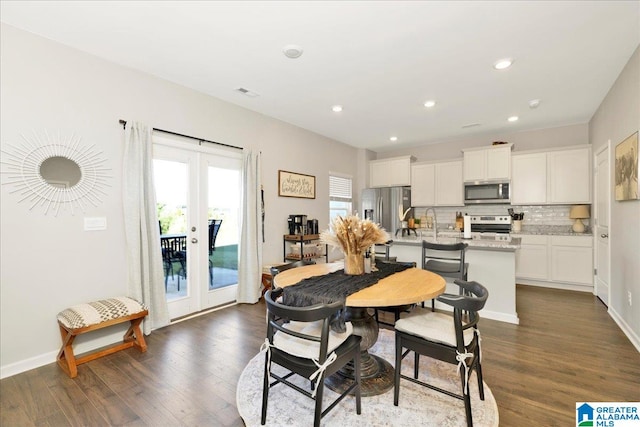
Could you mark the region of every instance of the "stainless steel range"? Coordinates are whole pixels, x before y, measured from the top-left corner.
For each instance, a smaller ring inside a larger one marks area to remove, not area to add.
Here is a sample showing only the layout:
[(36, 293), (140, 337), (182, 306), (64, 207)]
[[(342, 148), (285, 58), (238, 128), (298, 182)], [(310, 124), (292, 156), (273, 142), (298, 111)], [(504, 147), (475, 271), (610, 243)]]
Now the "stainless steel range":
[(508, 234), (511, 230), (511, 217), (508, 215), (471, 215), (470, 219), (471, 223), (471, 232), (488, 233), (503, 233)]

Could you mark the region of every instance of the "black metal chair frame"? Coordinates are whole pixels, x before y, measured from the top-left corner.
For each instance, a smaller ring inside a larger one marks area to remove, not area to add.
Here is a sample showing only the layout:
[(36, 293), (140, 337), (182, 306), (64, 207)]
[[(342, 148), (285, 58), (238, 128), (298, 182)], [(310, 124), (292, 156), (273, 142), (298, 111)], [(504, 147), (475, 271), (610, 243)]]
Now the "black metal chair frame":
[[(314, 396), (312, 392), (292, 383), (288, 380), (292, 375), (296, 374), (308, 379), (319, 369), (317, 363), (321, 365), (325, 363), (330, 355), (328, 351), (328, 342), (330, 330), (330, 318), (339, 310), (343, 309), (344, 305), (339, 302), (331, 304), (318, 304), (306, 307), (292, 307), (281, 304), (276, 301), (284, 290), (280, 289), (270, 290), (264, 295), (267, 306), (267, 337), (269, 345), (265, 359), (261, 421), (262, 426), (266, 423), (267, 406), (270, 389), (281, 382), (315, 401), (314, 426), (319, 427), (321, 419), (351, 392), (355, 393), (357, 414), (361, 414), (361, 402), (360, 379), (361, 372), (360, 361), (360, 347), (361, 337), (352, 334), (344, 342), (331, 352), (336, 354), (336, 358), (319, 376)], [(326, 409), (322, 410), (322, 404), (325, 378), (334, 373), (353, 360), (355, 377), (356, 381), (334, 400)], [(313, 342), (319, 343), (319, 354), (316, 360), (295, 356), (273, 346), (275, 333), (284, 334)], [(283, 327), (289, 321), (308, 322), (322, 321), (322, 331), (320, 337), (305, 334)], [(290, 371), (286, 375), (280, 376), (271, 372), (271, 366), (274, 362)], [(270, 383), (270, 377), (276, 380)], [(281, 402), (282, 405), (290, 402)]]
[(282, 272), (290, 269), (304, 266), (308, 265), (312, 265), (316, 264), (316, 261), (312, 259), (304, 259), (276, 266), (271, 266), (270, 271), (272, 278), (272, 286), (274, 286), (273, 278), (278, 274)]
[[(436, 298), (441, 302), (453, 307), (453, 314), (451, 318), (455, 328), (456, 345), (453, 346), (433, 341), (396, 329), (396, 344), (394, 388), (394, 405), (398, 407), (400, 386), (400, 377), (415, 383), (464, 401), (467, 422), (467, 426), (473, 427), (468, 379), (474, 370), (477, 376), (480, 400), (484, 400), (484, 391), (481, 365), (480, 340), (478, 329), (478, 324), (480, 317), (478, 313), (484, 306), (488, 297), (488, 292), (485, 287), (474, 281), (468, 282), (460, 280), (453, 281), (460, 287), (463, 295), (443, 294)], [(462, 394), (457, 394), (418, 380), (420, 354), (456, 365), (460, 363), (467, 365), (459, 369), (460, 373)], [(415, 356), (414, 378), (401, 374), (402, 361), (412, 350)], [(473, 329), (473, 337), (467, 345), (464, 341), (464, 332), (469, 329)], [(459, 361), (457, 357), (465, 354), (472, 354)], [(434, 315), (445, 315), (438, 313)]]
[(303, 259), (297, 261), (275, 266), (271, 266), (270, 269), (271, 278), (267, 284), (263, 281), (263, 284), (265, 284), (265, 287), (262, 292), (263, 296), (268, 290), (276, 288), (274, 279), (277, 274), (284, 271), (294, 268), (300, 267), (308, 265), (313, 265), (317, 262), (313, 259)]
[(177, 290), (180, 291), (180, 278), (181, 272), (184, 278), (186, 277), (186, 236), (176, 236), (172, 237), (161, 237), (161, 249), (163, 261), (165, 277), (165, 292), (167, 289), (169, 272), (172, 278), (174, 277), (173, 264), (175, 262), (179, 262), (181, 268), (178, 274)]
[[(427, 270), (442, 276), (467, 281), (469, 264), (465, 262), (465, 254), (468, 244), (463, 242), (452, 244), (439, 244), (422, 241), (422, 269)], [(431, 300), (431, 306), (433, 312), (435, 309), (435, 300)], [(428, 251), (438, 251), (444, 253), (436, 255)], [(459, 252), (456, 256), (447, 253), (453, 252)], [(424, 308), (424, 301), (422, 305)]]
[(217, 236), (223, 220), (221, 219), (208, 219), (208, 228), (209, 262), (209, 271), (210, 285), (214, 284), (213, 283), (213, 264), (211, 258), (211, 256), (215, 250), (215, 244)]

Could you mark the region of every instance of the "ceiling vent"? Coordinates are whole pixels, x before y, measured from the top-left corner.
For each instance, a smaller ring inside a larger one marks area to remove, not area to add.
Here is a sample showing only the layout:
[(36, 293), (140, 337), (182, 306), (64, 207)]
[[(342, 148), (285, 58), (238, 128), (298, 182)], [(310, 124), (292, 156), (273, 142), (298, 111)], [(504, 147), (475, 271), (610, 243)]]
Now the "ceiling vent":
[(241, 93), (249, 97), (256, 97), (260, 95), (256, 93), (249, 90), (245, 88), (240, 87), (235, 89), (236, 91)]
[(462, 126), (463, 130), (465, 128), (469, 128), (473, 127), (480, 126), (480, 123), (471, 123), (469, 124), (468, 124)]

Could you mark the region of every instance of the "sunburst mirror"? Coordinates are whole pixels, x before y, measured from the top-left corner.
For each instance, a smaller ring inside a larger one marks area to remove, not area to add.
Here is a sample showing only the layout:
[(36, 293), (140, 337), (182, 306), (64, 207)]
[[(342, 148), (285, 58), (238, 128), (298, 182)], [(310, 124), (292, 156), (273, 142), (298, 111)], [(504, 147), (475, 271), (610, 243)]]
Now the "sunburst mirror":
[(51, 213), (56, 217), (60, 211), (69, 210), (73, 215), (78, 208), (84, 212), (89, 205), (96, 206), (101, 203), (110, 177), (108, 173), (109, 169), (105, 167), (106, 160), (94, 146), (86, 146), (81, 143), (81, 138), (73, 134), (68, 137), (63, 137), (59, 134), (51, 136), (45, 131), (41, 136), (34, 132), (32, 136), (21, 135), (22, 143), (15, 145), (7, 145), (7, 149), (2, 151), (3, 174), (7, 177), (2, 184), (14, 187), (10, 192), (18, 194), (20, 202), (28, 202), (30, 210), (39, 207), (43, 208), (45, 214)]

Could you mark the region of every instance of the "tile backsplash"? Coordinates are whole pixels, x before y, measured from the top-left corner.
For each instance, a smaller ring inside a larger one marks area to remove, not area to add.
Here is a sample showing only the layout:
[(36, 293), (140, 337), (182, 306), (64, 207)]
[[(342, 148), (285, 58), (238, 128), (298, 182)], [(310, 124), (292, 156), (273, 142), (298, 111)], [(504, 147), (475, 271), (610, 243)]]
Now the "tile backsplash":
[[(460, 212), (471, 215), (508, 215), (507, 209), (511, 207), (516, 213), (524, 212), (523, 226), (571, 226), (575, 220), (569, 219), (569, 213), (571, 205), (544, 205), (522, 206), (500, 205), (479, 205), (475, 206), (451, 207), (435, 207), (438, 228), (446, 228), (450, 225), (455, 225), (455, 216), (456, 212)], [(425, 213), (426, 208), (420, 207), (414, 208), (414, 215), (418, 218)], [(583, 220), (586, 226), (590, 226), (590, 220)]]

